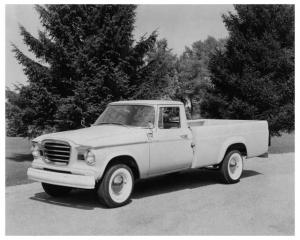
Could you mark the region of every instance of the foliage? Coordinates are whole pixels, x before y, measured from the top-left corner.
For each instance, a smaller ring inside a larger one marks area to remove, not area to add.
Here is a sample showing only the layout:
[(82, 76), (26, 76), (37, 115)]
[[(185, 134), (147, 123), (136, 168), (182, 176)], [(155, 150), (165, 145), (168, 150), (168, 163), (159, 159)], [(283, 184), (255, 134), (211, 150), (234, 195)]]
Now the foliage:
[(212, 56), (209, 66), (211, 73), (212, 86), (206, 99), (202, 105), (207, 117), (216, 118), (249, 119), (257, 119), (268, 120), (270, 131), (272, 135), (279, 135), (281, 131), (291, 132), (294, 128), (294, 6), (286, 5), (235, 5), (236, 14), (232, 13), (223, 16), (224, 21), (229, 33), (229, 38), (226, 45), (226, 52), (218, 51)]
[(180, 87), (178, 88), (177, 97), (188, 104), (190, 104), (190, 115), (200, 114), (199, 104), (205, 95), (206, 89), (210, 83), (210, 73), (208, 67), (209, 59), (211, 55), (217, 50), (221, 51), (224, 49), (225, 39), (216, 40), (216, 39), (210, 36), (205, 40), (203, 41), (200, 40), (193, 43), (191, 48), (187, 47), (184, 52), (180, 57), (178, 61), (178, 66), (177, 66), (179, 74), (178, 73), (179, 83)]
[(7, 130), (6, 135), (9, 136), (17, 136), (18, 134), (19, 129), (20, 129), (22, 124), (21, 117), (21, 110), (18, 106), (14, 104), (15, 102), (18, 98), (18, 94), (8, 89), (6, 91), (6, 95), (9, 100), (10, 98), (10, 101), (8, 101), (5, 103), (6, 113), (6, 128)]
[(37, 38), (31, 34), (21, 25), (20, 29), (24, 42), (35, 56), (36, 60), (28, 57), (13, 44), (13, 50), (18, 61), (23, 67), (29, 84), (19, 87), (17, 95), (13, 95), (10, 90), (6, 92), (7, 103), (6, 107), (8, 127), (7, 133), (10, 135), (29, 136), (37, 135), (45, 131), (54, 131), (81, 128), (80, 123), (82, 118), (86, 119), (87, 124), (94, 122), (97, 116), (101, 113), (108, 102), (129, 98), (136, 94), (139, 89), (139, 82), (143, 75), (146, 55), (153, 47), (157, 37), (155, 32), (147, 37), (143, 37), (135, 44), (132, 33), (134, 26), (136, 5), (51, 5), (41, 6), (37, 5), (36, 9), (39, 14), (43, 29), (39, 33)]
[(294, 127), (294, 6), (286, 5), (235, 5), (235, 12), (223, 16), (224, 22), (229, 32), (229, 39), (216, 40), (212, 37), (193, 43), (190, 49), (188, 46), (178, 59), (169, 48), (165, 39), (158, 41), (156, 31), (147, 36), (142, 36), (138, 42), (134, 42), (132, 34), (134, 27), (136, 5), (39, 5), (35, 8), (39, 14), (43, 29), (39, 33), (37, 38), (30, 34), (24, 27), (20, 25), (20, 32), (24, 42), (35, 56), (35, 59), (30, 59), (13, 44), (13, 50), (17, 59), (23, 68), (28, 80), (28, 84), (20, 86), (14, 91), (6, 89), (6, 117), (7, 135), (32, 137), (43, 133), (80, 128), (81, 119), (85, 118), (87, 125), (93, 122), (109, 102), (124, 99), (178, 99), (191, 106), (188, 112), (193, 117), (244, 119), (268, 119), (271, 135), (278, 135), (283, 131), (291, 132)]
[(168, 48), (166, 38), (161, 40), (157, 41), (153, 49), (152, 49), (146, 54), (145, 61), (146, 65), (140, 70), (141, 76), (138, 84), (139, 90), (133, 96), (133, 98), (138, 99), (172, 99), (175, 95), (178, 85), (177, 73), (176, 68), (176, 63), (177, 59), (176, 55), (172, 54), (172, 50)]

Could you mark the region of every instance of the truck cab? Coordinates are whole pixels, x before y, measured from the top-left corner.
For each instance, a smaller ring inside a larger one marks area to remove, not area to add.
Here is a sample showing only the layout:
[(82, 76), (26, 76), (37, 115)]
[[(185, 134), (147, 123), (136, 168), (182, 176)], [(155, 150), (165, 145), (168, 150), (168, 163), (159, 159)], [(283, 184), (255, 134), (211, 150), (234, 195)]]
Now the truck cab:
[(149, 176), (158, 175), (162, 173), (166, 173), (188, 168), (191, 166), (193, 158), (192, 143), (192, 133), (187, 124), (185, 111), (183, 103), (178, 102), (166, 102), (163, 104), (156, 104), (156, 119), (153, 127), (148, 135), (150, 150), (150, 165)]

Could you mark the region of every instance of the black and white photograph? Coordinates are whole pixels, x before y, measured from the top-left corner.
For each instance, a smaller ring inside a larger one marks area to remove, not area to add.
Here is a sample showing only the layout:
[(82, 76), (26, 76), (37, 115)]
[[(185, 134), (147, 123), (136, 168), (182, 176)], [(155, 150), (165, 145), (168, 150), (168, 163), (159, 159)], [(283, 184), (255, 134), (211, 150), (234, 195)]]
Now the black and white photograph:
[(4, 222), (4, 236), (295, 236), (295, 15), (296, 3), (253, 4), (247, 3), (218, 4), (129, 2), (123, 3), (98, 2), (62, 3), (3, 4), (5, 24), (5, 30), (3, 35), (5, 84), (3, 84), (5, 118), (3, 123), (5, 152)]

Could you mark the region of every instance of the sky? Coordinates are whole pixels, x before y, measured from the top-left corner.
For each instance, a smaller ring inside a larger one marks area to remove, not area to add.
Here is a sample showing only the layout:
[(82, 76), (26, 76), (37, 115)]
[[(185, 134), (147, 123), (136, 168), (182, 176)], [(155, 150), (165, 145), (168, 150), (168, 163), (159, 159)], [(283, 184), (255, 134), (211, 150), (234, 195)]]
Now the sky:
[[(134, 33), (134, 38), (137, 40), (145, 34), (149, 34), (157, 29), (159, 39), (166, 38), (168, 42), (168, 46), (178, 55), (182, 53), (186, 46), (191, 46), (192, 43), (199, 40), (205, 40), (208, 36), (212, 36), (218, 39), (227, 37), (228, 33), (222, 21), (221, 15), (234, 10), (232, 5), (219, 5), (216, 4), (212, 5), (140, 5), (137, 7), (136, 20)], [(6, 80), (6, 86), (14, 89), (14, 84), (26, 84), (26, 77), (22, 70), (22, 66), (18, 64), (11, 50), (11, 43), (17, 45), (28, 57), (35, 57), (27, 49), (22, 40), (18, 26), (23, 25), (33, 36), (37, 36), (38, 30), (42, 28), (39, 21), (39, 17), (35, 10), (33, 5), (6, 5), (6, 27), (5, 32), (6, 46), (6, 58), (5, 62)]]

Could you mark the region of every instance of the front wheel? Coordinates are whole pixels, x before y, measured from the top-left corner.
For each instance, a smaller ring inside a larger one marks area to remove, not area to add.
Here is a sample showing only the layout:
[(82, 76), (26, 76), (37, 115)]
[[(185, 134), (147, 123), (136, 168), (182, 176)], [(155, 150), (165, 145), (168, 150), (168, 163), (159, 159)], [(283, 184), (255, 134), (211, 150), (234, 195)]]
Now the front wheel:
[(107, 206), (111, 208), (123, 206), (129, 202), (131, 194), (133, 189), (134, 183), (134, 179), (133, 174), (131, 170), (127, 165), (122, 164), (118, 164), (109, 168), (106, 172), (102, 180), (97, 189), (97, 195), (100, 201), (104, 202)]
[(224, 159), (221, 166), (221, 171), (223, 179), (225, 183), (234, 183), (238, 182), (242, 174), (243, 170), (243, 159), (241, 154), (238, 150), (234, 150), (229, 152), (228, 152), (224, 158)]
[(49, 195), (55, 197), (59, 197), (67, 195), (72, 189), (71, 187), (61, 186), (46, 183), (42, 183), (42, 186), (45, 192)]

